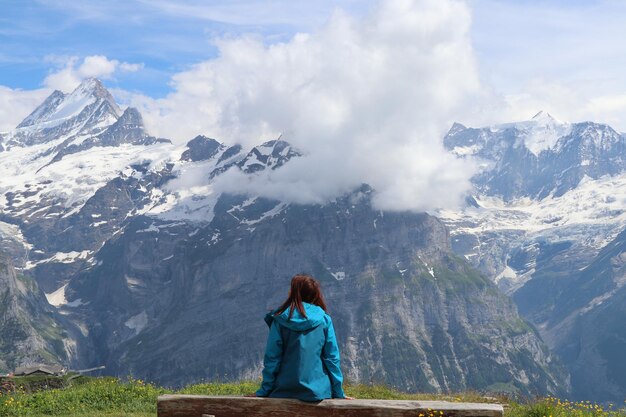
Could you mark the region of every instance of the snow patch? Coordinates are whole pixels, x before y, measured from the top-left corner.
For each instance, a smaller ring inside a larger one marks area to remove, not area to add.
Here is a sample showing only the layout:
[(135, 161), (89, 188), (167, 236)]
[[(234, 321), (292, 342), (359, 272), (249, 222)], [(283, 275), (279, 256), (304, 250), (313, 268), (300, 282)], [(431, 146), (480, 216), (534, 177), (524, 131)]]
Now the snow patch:
[(56, 254), (49, 258), (35, 262), (27, 262), (25, 269), (31, 269), (41, 264), (50, 263), (59, 263), (68, 264), (76, 262), (78, 260), (86, 260), (89, 256), (93, 254), (93, 251), (87, 250), (79, 252), (75, 251), (69, 252), (57, 252)]
[(51, 293), (44, 293), (49, 303), (50, 304), (56, 307), (59, 307), (68, 303), (68, 302), (65, 296), (65, 292), (66, 288), (69, 283), (65, 284), (53, 292)]
[(270, 218), (276, 216), (276, 215), (281, 213), (288, 205), (287, 203), (279, 203), (273, 208), (264, 213), (263, 214), (262, 216), (255, 220), (242, 220), (241, 223), (244, 224), (249, 225), (253, 225), (258, 223), (268, 218)]
[(344, 280), (346, 275), (344, 271), (339, 271), (335, 272), (331, 272), (331, 274), (335, 279), (339, 281)]
[(146, 311), (142, 311), (142, 312), (128, 319), (124, 324), (129, 328), (135, 331), (135, 335), (139, 334), (146, 327), (148, 323), (148, 317)]
[(82, 305), (84, 305), (87, 303), (83, 303), (81, 298), (79, 298), (73, 301), (65, 303), (67, 307), (78, 307)]
[(141, 233), (156, 232), (156, 233), (160, 232), (160, 229), (153, 223), (151, 223), (149, 227), (145, 229), (138, 230), (136, 233)]
[(136, 287), (141, 285), (141, 281), (135, 278), (125, 275), (125, 280), (127, 284), (128, 287), (131, 288)]
[(516, 281), (518, 278), (518, 273), (514, 269), (507, 265), (506, 265), (505, 269), (493, 279), (496, 284), (498, 283), (503, 279), (509, 280), (512, 281)]
[(474, 145), (468, 146), (458, 146), (452, 149), (452, 153), (453, 153), (457, 156), (467, 156), (476, 154), (480, 149), (479, 145), (475, 144)]

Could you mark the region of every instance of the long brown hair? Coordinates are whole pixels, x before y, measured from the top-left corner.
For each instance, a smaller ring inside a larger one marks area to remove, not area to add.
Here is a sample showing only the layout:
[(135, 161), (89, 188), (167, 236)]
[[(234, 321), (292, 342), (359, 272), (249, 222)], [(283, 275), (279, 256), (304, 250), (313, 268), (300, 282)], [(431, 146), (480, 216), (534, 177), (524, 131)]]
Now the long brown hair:
[(311, 276), (306, 274), (297, 274), (292, 279), (289, 294), (286, 300), (276, 311), (273, 315), (281, 315), (288, 307), (290, 310), (288, 319), (291, 319), (293, 312), (297, 309), (302, 316), (306, 318), (307, 317), (302, 303), (304, 302), (320, 306), (326, 313), (327, 309), (321, 289), (321, 286), (319, 282)]

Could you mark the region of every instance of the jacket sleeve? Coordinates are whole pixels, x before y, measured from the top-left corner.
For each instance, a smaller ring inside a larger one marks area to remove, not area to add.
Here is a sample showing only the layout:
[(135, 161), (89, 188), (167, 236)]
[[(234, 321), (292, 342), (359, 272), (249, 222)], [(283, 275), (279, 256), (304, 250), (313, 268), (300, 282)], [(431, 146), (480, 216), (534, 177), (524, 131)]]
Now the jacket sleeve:
[(328, 371), (331, 384), (332, 396), (334, 398), (346, 398), (342, 387), (343, 379), (342, 373), (340, 367), (340, 359), (339, 350), (336, 338), (332, 321), (329, 316), (329, 323), (327, 331), (326, 338), (322, 353), (322, 359), (324, 364)]
[(273, 391), (276, 376), (280, 368), (283, 351), (283, 344), (278, 323), (274, 322), (271, 324), (267, 341), (264, 359), (263, 380), (260, 389), (256, 391), (256, 396), (261, 397), (267, 397)]

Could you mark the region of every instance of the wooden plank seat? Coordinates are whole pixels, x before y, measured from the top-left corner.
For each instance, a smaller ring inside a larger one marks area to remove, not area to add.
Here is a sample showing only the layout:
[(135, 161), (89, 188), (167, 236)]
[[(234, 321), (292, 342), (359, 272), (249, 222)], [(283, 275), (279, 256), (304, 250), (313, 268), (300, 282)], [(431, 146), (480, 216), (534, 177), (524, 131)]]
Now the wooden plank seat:
[(387, 400), (326, 400), (316, 403), (310, 403), (288, 399), (245, 397), (222, 396), (180, 395), (163, 395), (158, 397), (157, 405), (158, 417), (299, 417), (437, 417), (503, 417), (503, 405), (495, 404), (449, 402), (441, 401), (409, 401)]

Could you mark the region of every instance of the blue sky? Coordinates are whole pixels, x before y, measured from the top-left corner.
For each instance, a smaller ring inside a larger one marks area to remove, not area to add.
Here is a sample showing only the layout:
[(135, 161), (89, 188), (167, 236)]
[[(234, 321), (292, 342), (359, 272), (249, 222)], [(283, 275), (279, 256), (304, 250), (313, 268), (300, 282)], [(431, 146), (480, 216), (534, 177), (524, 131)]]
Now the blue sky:
[[(126, 62), (145, 64), (141, 73), (118, 75), (107, 84), (158, 96), (167, 94), (169, 77), (190, 65), (215, 56), (216, 50), (212, 39), (247, 33), (259, 34), (269, 43), (283, 41), (300, 31), (307, 32), (324, 23), (333, 10), (340, 8), (355, 14), (365, 13), (374, 2), (349, 0), (284, 0), (252, 1), (248, 0), (164, 1), (110, 0), (106, 1), (22, 0), (3, 0), (0, 18), (0, 84), (13, 88), (30, 89), (40, 87), (46, 74), (55, 69), (55, 63), (64, 57), (98, 55)], [(619, 57), (626, 34), (623, 23), (626, 16), (626, 2), (589, 0), (468, 0), (473, 13), (472, 40), (484, 75), (499, 88), (518, 89), (523, 80), (539, 75), (569, 77), (584, 79), (584, 74), (600, 73), (608, 64), (610, 76), (623, 87), (623, 58)]]
[[(175, 74), (184, 73), (195, 65), (215, 58), (218, 53), (215, 39), (235, 39), (243, 34), (253, 34), (268, 45), (289, 41), (298, 32), (314, 32), (324, 26), (333, 12), (339, 8), (355, 18), (366, 15), (377, 2), (373, 0), (258, 0), (189, 0), (185, 1), (149, 0), (68, 1), (64, 0), (0, 0), (2, 7), (0, 18), (0, 86), (15, 92), (46, 88), (46, 77), (67, 67), (70, 61), (77, 67), (87, 56), (103, 56), (120, 64), (139, 65), (140, 69), (115, 71), (104, 78), (105, 84), (114, 90), (139, 94), (155, 99), (166, 97), (175, 91)], [(510, 112), (476, 118), (476, 123), (523, 117), (537, 107), (544, 107), (564, 119), (597, 119), (614, 124), (626, 131), (626, 93), (626, 56), (623, 52), (626, 38), (626, 2), (617, 0), (468, 0), (464, 2), (472, 13), (469, 34), (483, 89), (507, 102)]]
[(254, 33), (264, 38), (267, 43), (284, 41), (299, 31), (309, 31), (324, 23), (337, 6), (356, 14), (367, 10), (368, 2), (315, 0), (235, 1), (224, 0), (198, 1), (124, 1), (117, 0), (99, 1), (87, 0), (75, 1), (53, 0), (1, 0), (3, 12), (0, 16), (0, 84), (13, 88), (32, 89), (40, 87), (46, 75), (55, 69), (55, 63), (62, 62), (64, 57), (98, 55), (125, 62), (144, 64), (142, 72), (119, 75), (106, 83), (111, 86), (140, 91), (151, 96), (160, 96), (169, 91), (168, 82), (171, 76), (192, 64), (214, 57), (217, 51), (213, 43), (215, 38), (236, 36), (243, 33)]

